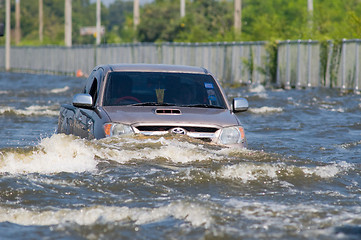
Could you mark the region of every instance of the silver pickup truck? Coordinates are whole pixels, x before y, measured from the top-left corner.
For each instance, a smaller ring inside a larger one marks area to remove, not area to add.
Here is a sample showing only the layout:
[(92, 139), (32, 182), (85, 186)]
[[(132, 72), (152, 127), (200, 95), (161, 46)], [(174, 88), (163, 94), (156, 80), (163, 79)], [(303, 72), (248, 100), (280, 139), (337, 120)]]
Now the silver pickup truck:
[(215, 144), (231, 146), (246, 147), (246, 139), (243, 128), (235, 113), (248, 110), (248, 101), (243, 98), (234, 98), (231, 108), (220, 85), (208, 70), (198, 67), (156, 64), (109, 64), (95, 67), (88, 78), (82, 92), (74, 96), (72, 104), (65, 104), (61, 106), (58, 124), (58, 133), (71, 134), (85, 138), (92, 139), (133, 134), (153, 135), (176, 134), (183, 134)]

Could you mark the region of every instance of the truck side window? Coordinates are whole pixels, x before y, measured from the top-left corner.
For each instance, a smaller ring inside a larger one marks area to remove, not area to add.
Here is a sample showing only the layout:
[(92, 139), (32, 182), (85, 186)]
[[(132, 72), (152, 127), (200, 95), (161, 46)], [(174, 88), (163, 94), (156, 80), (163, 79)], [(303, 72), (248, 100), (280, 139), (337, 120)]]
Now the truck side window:
[(92, 96), (93, 102), (94, 105), (97, 99), (97, 81), (95, 78), (90, 89), (89, 94)]

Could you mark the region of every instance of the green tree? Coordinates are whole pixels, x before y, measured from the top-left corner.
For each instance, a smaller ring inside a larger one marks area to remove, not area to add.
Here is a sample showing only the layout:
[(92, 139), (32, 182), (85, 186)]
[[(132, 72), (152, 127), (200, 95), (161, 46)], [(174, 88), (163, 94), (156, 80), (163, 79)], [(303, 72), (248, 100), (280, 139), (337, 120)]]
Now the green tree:
[(141, 21), (137, 29), (137, 37), (138, 41), (145, 42), (167, 41), (171, 42), (174, 37), (175, 28), (179, 21), (179, 4), (174, 1), (159, 0), (151, 4), (147, 4), (143, 9), (141, 13)]
[(187, 14), (182, 20), (180, 17), (179, 1), (163, 0), (159, 0), (151, 4), (146, 5), (142, 11), (141, 22), (138, 28), (138, 40), (150, 42), (161, 41), (173, 42), (174, 41), (200, 42), (205, 41), (222, 41), (232, 28), (233, 14), (230, 2), (222, 2), (214, 0), (195, 0), (192, 2), (187, 2)]
[(303, 0), (295, 0), (291, 1), (285, 0), (274, 0), (270, 1), (256, 0), (248, 1), (244, 1), (243, 14), (242, 39), (252, 41), (276, 39), (295, 39), (304, 38), (307, 31), (307, 1)]
[(337, 39), (348, 38), (360, 38), (361, 24), (360, 20), (361, 12), (361, 0), (350, 0), (346, 1), (338, 0), (319, 0), (315, 2), (314, 25), (314, 38), (321, 40)]
[(106, 28), (106, 43), (112, 43), (131, 42), (134, 37), (134, 33), (132, 17), (133, 9), (133, 2), (129, 1), (123, 2), (125, 1), (117, 0), (115, 2), (109, 5), (109, 10), (107, 16), (108, 24)]
[[(345, 38), (352, 39), (361, 37), (361, 0), (314, 0), (314, 8), (312, 20), (310, 27), (310, 17), (307, 11), (307, 0), (242, 0), (242, 32), (235, 33), (233, 26), (233, 0), (187, 0), (186, 17), (180, 18), (180, 0), (157, 0), (141, 6), (141, 21), (135, 32), (133, 22), (133, 2), (129, 0), (116, 0), (107, 7), (102, 4), (102, 24), (106, 30), (106, 34), (102, 40), (103, 43), (117, 43), (132, 42), (136, 39), (141, 42), (204, 42), (227, 41), (254, 41), (265, 40), (270, 41), (292, 39), (337, 40)], [(21, 23), (22, 39), (20, 44), (25, 45), (55, 44), (64, 45), (64, 0), (44, 0), (44, 41), (40, 43), (38, 33), (38, 0), (22, 0), (21, 5)], [(73, 28), (72, 39), (74, 44), (95, 44), (95, 36), (80, 36), (80, 28), (86, 26), (96, 26), (96, 2), (89, 0), (72, 1), (73, 10), (72, 14)], [(13, 29), (15, 24), (15, 1), (11, 1), (11, 24)], [(0, 21), (5, 22), (4, 0), (0, 0)], [(4, 44), (6, 38), (0, 38), (0, 44)]]
[(230, 32), (233, 32), (232, 28), (233, 24), (233, 5), (229, 2), (224, 2), (212, 0), (197, 0), (190, 4), (189, 10), (186, 17), (183, 21), (184, 26), (178, 34), (176, 39), (177, 41), (202, 42), (206, 42), (225, 41), (229, 35)]

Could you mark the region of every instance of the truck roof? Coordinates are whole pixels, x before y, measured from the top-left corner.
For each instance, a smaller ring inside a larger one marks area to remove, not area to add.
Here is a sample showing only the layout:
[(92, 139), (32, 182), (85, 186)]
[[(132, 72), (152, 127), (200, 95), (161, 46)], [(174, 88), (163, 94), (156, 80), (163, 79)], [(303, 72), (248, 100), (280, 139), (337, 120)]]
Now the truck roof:
[(209, 74), (208, 70), (202, 67), (187, 66), (179, 65), (156, 64), (155, 64), (109, 64), (100, 66), (106, 69), (108, 68), (111, 71), (134, 71), (155, 72), (173, 72), (188, 73), (205, 74)]

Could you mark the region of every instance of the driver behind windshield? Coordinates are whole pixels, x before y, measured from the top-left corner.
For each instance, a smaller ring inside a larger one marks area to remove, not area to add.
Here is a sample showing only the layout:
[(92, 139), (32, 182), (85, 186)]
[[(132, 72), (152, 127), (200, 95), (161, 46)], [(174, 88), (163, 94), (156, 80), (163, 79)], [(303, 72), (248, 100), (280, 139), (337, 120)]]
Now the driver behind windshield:
[(121, 76), (110, 76), (108, 81), (109, 91), (107, 92), (106, 99), (106, 104), (104, 105), (124, 105), (134, 103), (138, 103), (141, 101), (140, 100), (133, 96), (132, 91), (133, 85), (133, 81), (129, 76), (123, 75), (119, 75)]

